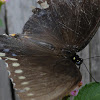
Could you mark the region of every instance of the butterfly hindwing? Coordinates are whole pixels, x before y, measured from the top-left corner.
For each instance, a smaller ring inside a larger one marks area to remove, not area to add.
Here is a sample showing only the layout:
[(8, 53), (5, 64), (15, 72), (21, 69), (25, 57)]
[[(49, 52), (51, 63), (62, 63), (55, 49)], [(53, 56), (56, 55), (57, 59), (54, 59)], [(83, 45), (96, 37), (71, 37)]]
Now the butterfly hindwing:
[(18, 57), (20, 56), (16, 57), (17, 61), (6, 60), (6, 61), (8, 64), (8, 71), (9, 69), (11, 73), (10, 77), (14, 80), (12, 81), (16, 84), (15, 87), (15, 88), (21, 92), (18, 92), (18, 93), (22, 99), (23, 100), (29, 100), (33, 99), (38, 100), (56, 100), (61, 98), (65, 95), (69, 93), (70, 91), (76, 87), (81, 80), (81, 75), (78, 68), (75, 65), (72, 61), (68, 60), (63, 60), (59, 62), (57, 61), (61, 60), (57, 57), (49, 56), (40, 56), (42, 57), (33, 56), (29, 57), (25, 56)]

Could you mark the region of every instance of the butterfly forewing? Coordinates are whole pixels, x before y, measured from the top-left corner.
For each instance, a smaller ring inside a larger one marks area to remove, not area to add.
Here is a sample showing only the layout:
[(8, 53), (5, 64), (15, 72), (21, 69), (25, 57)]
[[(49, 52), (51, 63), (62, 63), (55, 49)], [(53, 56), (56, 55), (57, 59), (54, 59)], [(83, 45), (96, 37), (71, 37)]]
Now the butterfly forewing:
[(44, 41), (39, 41), (35, 35), (33, 38), (33, 35), (20, 35), (20, 33), (18, 38), (11, 37), (13, 36), (8, 36), (0, 35), (0, 45), (1, 43), (0, 47), (0, 51), (6, 53), (6, 56), (13, 56), (13, 54), (18, 55), (30, 55), (28, 56), (33, 55), (39, 56), (44, 55), (57, 55), (57, 50), (56, 50), (54, 45), (50, 43), (42, 42)]
[[(53, 37), (55, 39), (59, 40), (59, 45), (57, 46), (56, 44), (56, 47), (63, 48), (65, 48), (71, 51), (75, 51), (74, 52), (82, 50), (89, 42), (92, 38), (96, 32), (99, 26), (100, 22), (100, 0), (63, 0), (47, 0), (49, 5), (49, 8), (45, 9), (39, 10), (32, 15), (32, 16), (25, 25), (23, 31), (24, 34), (38, 34), (38, 36), (45, 35), (43, 34), (48, 35), (48, 36), (47, 40), (46, 38), (42, 39), (47, 42), (51, 42), (49, 38)], [(56, 43), (55, 41), (54, 43)]]

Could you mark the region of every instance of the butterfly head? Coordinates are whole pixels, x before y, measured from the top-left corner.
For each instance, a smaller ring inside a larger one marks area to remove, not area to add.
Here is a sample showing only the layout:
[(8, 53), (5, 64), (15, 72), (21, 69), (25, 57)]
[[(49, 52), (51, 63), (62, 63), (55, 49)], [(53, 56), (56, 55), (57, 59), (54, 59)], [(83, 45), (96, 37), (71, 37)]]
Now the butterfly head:
[(83, 59), (79, 57), (79, 56), (75, 54), (72, 58), (72, 61), (77, 65), (81, 65), (83, 63)]

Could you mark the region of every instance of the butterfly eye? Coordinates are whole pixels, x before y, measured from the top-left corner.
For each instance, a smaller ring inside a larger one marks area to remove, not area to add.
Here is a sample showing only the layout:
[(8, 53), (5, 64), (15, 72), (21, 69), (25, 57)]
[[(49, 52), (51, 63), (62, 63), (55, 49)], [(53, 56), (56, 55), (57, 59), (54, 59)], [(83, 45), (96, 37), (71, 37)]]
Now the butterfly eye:
[(73, 56), (73, 60), (76, 60), (75, 56), (74, 58)]

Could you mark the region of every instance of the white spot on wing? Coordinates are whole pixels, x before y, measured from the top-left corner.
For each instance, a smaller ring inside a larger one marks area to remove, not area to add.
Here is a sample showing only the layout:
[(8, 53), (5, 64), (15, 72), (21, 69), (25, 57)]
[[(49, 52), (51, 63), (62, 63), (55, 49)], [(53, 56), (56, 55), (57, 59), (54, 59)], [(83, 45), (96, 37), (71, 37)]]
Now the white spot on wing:
[(27, 77), (22, 76), (17, 77), (20, 79), (25, 79)]
[(43, 9), (45, 9), (49, 8), (49, 6), (46, 0), (45, 2), (44, 2), (40, 4)]
[(17, 67), (21, 65), (18, 63), (12, 63), (12, 66)]
[(33, 97), (31, 100), (35, 100)]
[(21, 85), (25, 85), (29, 84), (29, 82), (22, 82)]
[(14, 72), (18, 74), (23, 72), (20, 68), (19, 70), (14, 70), (16, 71)]
[(7, 68), (8, 68), (8, 63), (5, 63)]
[(14, 88), (16, 84), (14, 82), (13, 84)]
[(35, 94), (31, 93), (28, 93), (27, 96), (33, 96)]
[(23, 89), (26, 91), (29, 91), (30, 89), (31, 88), (27, 87)]
[(8, 61), (9, 60), (16, 61), (19, 59), (13, 58), (6, 57)]
[(0, 59), (1, 60), (2, 60), (1, 56)]
[(0, 51), (0, 56), (3, 57), (5, 56), (5, 53), (1, 53)]
[(10, 79), (13, 84), (13, 79), (11, 77)]
[(5, 36), (9, 36), (7, 34), (3, 34)]
[(8, 74), (10, 77), (11, 73), (8, 69)]

